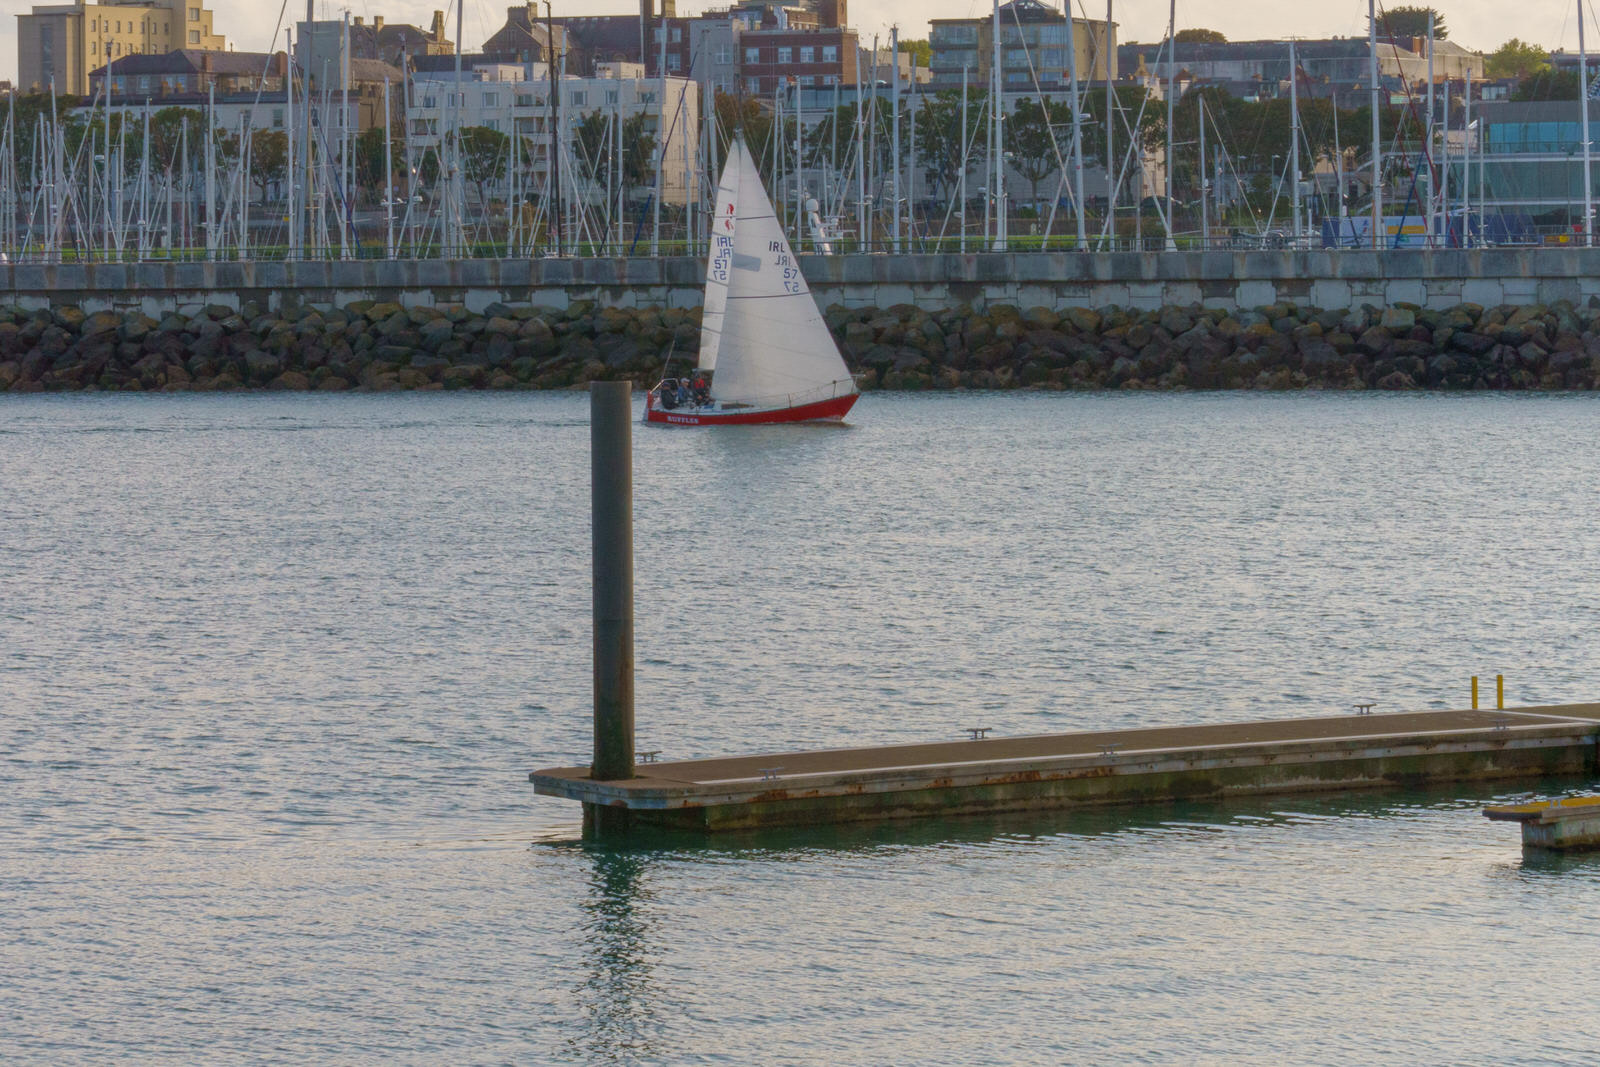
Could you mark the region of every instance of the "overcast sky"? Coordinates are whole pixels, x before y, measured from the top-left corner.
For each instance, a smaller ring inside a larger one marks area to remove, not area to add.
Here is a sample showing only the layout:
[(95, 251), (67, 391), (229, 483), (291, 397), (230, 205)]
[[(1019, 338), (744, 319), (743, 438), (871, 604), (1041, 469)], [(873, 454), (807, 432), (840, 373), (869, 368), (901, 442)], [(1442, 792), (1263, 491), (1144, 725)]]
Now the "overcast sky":
[[(1366, 0), (1334, 0), (1306, 5), (1290, 0), (1178, 0), (1178, 28), (1203, 27), (1219, 30), (1232, 39), (1365, 35)], [(1490, 51), (1512, 35), (1550, 48), (1577, 48), (1576, 5), (1537, 0), (1528, 7), (1515, 6), (1513, 18), (1503, 0), (1447, 0), (1439, 5), (1453, 40), (1472, 48)], [(928, 17), (971, 17), (989, 12), (989, 3), (981, 0), (849, 0), (849, 19), (866, 39), (879, 32), (886, 40), (890, 23), (897, 23), (906, 38), (926, 36)], [(283, 40), (278, 7), (269, 0), (210, 0), (217, 28), (237, 51), (262, 51)], [(345, 10), (368, 19), (380, 14), (390, 22), (410, 22), (426, 27), (433, 11), (451, 0), (315, 0), (318, 17), (337, 18)], [(1117, 0), (1115, 15), (1122, 41), (1157, 41), (1164, 35), (1168, 6), (1158, 0)], [(463, 43), (470, 51), (504, 23), (506, 0), (465, 0)], [(32, 9), (33, 0), (0, 0), (0, 78), (14, 78), (17, 68), (15, 15)], [(638, 9), (624, 0), (556, 0), (556, 14), (628, 13)], [(287, 0), (288, 20), (304, 13), (304, 0)], [(1104, 0), (1088, 0), (1090, 16), (1104, 18)], [(692, 14), (707, 6), (727, 6), (693, 3), (679, 7), (682, 14)], [(1597, 47), (1592, 10), (1586, 37), (1591, 48)], [(449, 17), (449, 35), (454, 38), (454, 10)]]

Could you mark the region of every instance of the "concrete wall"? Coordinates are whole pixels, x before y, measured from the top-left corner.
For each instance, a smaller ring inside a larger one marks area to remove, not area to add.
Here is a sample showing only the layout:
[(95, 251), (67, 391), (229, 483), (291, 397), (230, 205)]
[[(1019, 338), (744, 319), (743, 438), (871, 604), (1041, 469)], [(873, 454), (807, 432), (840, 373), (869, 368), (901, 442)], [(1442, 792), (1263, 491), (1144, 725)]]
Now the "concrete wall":
[[(1172, 304), (1245, 309), (1280, 302), (1335, 308), (1407, 302), (1438, 309), (1465, 302), (1490, 305), (1600, 301), (1600, 249), (1563, 248), (1363, 252), (1285, 251), (1081, 254), (1069, 253), (801, 257), (804, 271), (821, 305), (881, 306), (910, 303), (929, 308), (996, 303), (1050, 307), (1119, 305), (1143, 310)], [(270, 312), (300, 304), (341, 305), (363, 299), (392, 300), (405, 305), (462, 303), (476, 310), (495, 302), (563, 307), (580, 299), (613, 306), (698, 306), (704, 267), (697, 258), (499, 260), (0, 265), (0, 300), (29, 308), (71, 303), (87, 311), (139, 309), (152, 316), (213, 303), (237, 308), (250, 301)]]

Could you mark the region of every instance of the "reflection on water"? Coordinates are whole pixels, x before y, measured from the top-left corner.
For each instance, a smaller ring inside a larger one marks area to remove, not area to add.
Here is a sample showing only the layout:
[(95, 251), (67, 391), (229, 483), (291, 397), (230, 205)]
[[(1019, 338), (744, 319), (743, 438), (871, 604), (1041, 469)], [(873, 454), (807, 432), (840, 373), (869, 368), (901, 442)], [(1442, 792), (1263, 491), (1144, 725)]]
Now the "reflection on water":
[[(1504, 996), (1585, 972), (1600, 949), (1600, 868), (1590, 857), (1523, 857), (1516, 830), (1481, 818), (1483, 803), (1587, 783), (1304, 797), (826, 827), (596, 849), (576, 844), (577, 806), (531, 795), (526, 770), (585, 761), (589, 750), (587, 427), (582, 396), (0, 397), (0, 835), (0, 1059), (9, 1062), (596, 1062), (840, 1063), (1299, 1062), (1592, 1062), (1600, 1030), (1586, 997)], [(635, 432), (640, 745), (669, 757), (950, 739), (977, 720), (1000, 735), (1343, 712), (1359, 697), (1389, 708), (1460, 704), (1470, 675), (1504, 672), (1513, 704), (1593, 698), (1600, 643), (1592, 531), (1600, 522), (1594, 397), (866, 396), (845, 431), (785, 428), (723, 434)]]
[(583, 985), (582, 1002), (588, 1024), (574, 1042), (573, 1052), (589, 1062), (653, 1059), (661, 1054), (651, 1036), (657, 1031), (653, 960), (660, 949), (654, 943), (647, 913), (651, 894), (644, 882), (650, 860), (645, 854), (590, 845), (581, 847), (584, 859), (593, 868), (585, 904), (584, 940), (588, 948), (590, 975)]

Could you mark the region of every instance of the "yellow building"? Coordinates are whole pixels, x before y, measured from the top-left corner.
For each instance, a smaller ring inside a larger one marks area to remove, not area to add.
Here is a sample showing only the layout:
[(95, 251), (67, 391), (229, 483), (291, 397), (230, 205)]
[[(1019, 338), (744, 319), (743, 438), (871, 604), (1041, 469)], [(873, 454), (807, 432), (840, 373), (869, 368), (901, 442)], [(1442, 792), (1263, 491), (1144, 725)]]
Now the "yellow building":
[(31, 13), (18, 16), (19, 87), (22, 91), (55, 89), (58, 93), (84, 95), (89, 93), (89, 72), (128, 55), (164, 54), (177, 49), (225, 51), (225, 38), (213, 32), (213, 14), (206, 6), (206, 0), (106, 0), (97, 4), (85, 2), (35, 6)]

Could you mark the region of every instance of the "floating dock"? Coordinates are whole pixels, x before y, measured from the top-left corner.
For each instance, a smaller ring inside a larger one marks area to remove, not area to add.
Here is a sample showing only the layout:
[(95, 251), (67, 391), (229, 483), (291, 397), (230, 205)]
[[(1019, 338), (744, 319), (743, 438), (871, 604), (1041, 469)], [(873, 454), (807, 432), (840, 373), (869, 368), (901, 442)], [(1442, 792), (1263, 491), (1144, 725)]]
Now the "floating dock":
[[(1257, 722), (988, 738), (986, 729), (971, 729), (971, 740), (662, 762), (635, 746), (631, 406), (629, 382), (591, 382), (591, 470), (594, 644), (594, 759), (589, 766), (545, 769), (529, 773), (537, 792), (583, 803), (585, 836), (607, 837), (653, 827), (717, 831), (942, 815), (980, 814), (1189, 799), (1315, 792), (1595, 773), (1600, 742), (1600, 703), (1478, 711), (1477, 678), (1472, 679), (1472, 710), (1371, 714), (1374, 704), (1354, 704), (1358, 714)], [(1503, 707), (1504, 690), (1499, 680), (1496, 704)]]
[(1489, 807), (1483, 811), (1489, 820), (1519, 822), (1522, 827), (1522, 843), (1525, 848), (1557, 850), (1592, 850), (1600, 848), (1600, 797), (1583, 796), (1561, 798), (1530, 803)]
[(615, 827), (719, 831), (933, 815), (975, 814), (1238, 796), (1315, 792), (1595, 773), (1600, 752), (1600, 703), (1493, 709), (1347, 715), (1255, 722), (1009, 737), (635, 764), (633, 778), (596, 780), (588, 767), (552, 768), (529, 774), (538, 793), (583, 802), (587, 824), (600, 814)]

